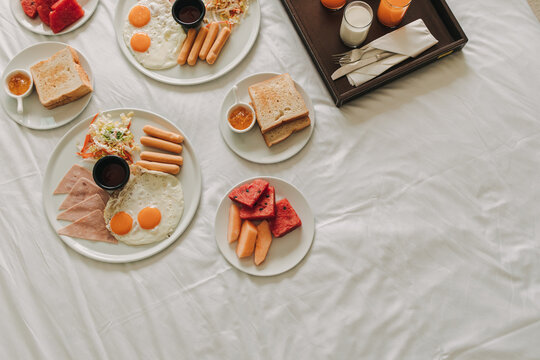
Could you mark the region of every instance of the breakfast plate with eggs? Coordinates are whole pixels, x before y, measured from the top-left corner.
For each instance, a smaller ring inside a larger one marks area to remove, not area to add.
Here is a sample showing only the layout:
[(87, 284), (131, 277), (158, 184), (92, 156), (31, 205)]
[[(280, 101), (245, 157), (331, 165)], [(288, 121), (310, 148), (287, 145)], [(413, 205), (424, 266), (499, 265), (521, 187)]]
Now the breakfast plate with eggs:
[[(201, 171), (191, 143), (185, 134), (172, 123), (158, 114), (138, 109), (114, 109), (97, 114), (77, 124), (62, 138), (51, 155), (44, 177), (43, 186), (43, 201), (45, 213), (52, 227), (64, 243), (80, 254), (99, 261), (114, 263), (123, 263), (141, 260), (162, 251), (178, 239), (189, 225), (197, 210), (202, 189)], [(129, 159), (129, 165), (125, 165), (129, 178), (122, 187), (110, 190), (104, 186), (116, 175), (111, 170), (123, 170), (112, 165), (102, 178), (96, 172), (99, 164), (108, 158), (121, 159)], [(180, 139), (181, 145), (149, 136), (149, 129), (168, 136), (172, 134)], [(179, 165), (155, 163), (146, 159), (145, 154), (151, 154), (158, 159), (176, 158), (180, 159)], [(178, 147), (181, 155), (171, 155), (167, 151), (153, 148), (154, 142), (159, 145), (163, 143), (172, 148)], [(115, 150), (106, 146), (111, 143), (112, 139), (117, 143)]]
[[(175, 21), (172, 15), (172, 1), (166, 0), (119, 0), (116, 9), (114, 24), (118, 43), (122, 52), (130, 63), (138, 70), (147, 76), (161, 82), (176, 85), (191, 85), (203, 83), (213, 80), (225, 74), (234, 68), (246, 57), (256, 40), (259, 31), (261, 14), (259, 0), (250, 0), (248, 9), (239, 22), (233, 25), (229, 36), (225, 39), (217, 59), (211, 65), (207, 62), (199, 60), (194, 66), (186, 64), (180, 66), (178, 59), (185, 41), (197, 44), (197, 40), (188, 36), (188, 31)], [(212, 22), (218, 22), (211, 10), (207, 10), (201, 28)], [(219, 21), (221, 30), (225, 27), (224, 21)], [(244, 4), (247, 0), (234, 0)], [(218, 35), (216, 42), (220, 39)]]

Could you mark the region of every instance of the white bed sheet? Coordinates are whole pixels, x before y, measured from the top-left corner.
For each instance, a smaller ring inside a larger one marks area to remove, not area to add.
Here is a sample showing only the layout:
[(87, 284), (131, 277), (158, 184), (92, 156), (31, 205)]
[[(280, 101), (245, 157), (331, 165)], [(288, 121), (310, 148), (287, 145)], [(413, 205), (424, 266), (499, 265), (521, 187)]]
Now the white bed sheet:
[[(329, 359), (540, 359), (540, 155), (540, 24), (524, 0), (448, 0), (450, 6), (470, 40), (464, 50), (336, 109), (279, 0), (262, 0), (262, 30), (252, 52), (233, 72), (212, 83), (191, 87), (166, 86), (142, 75), (124, 60), (116, 42), (112, 25), (115, 2), (103, 0), (89, 22), (75, 32), (55, 38), (81, 49), (93, 64), (97, 91), (81, 118), (62, 128), (44, 132), (19, 127), (2, 112), (0, 145), (0, 359)], [(63, 134), (79, 121), (103, 109), (132, 106), (145, 108), (170, 118), (191, 137), (201, 163), (204, 184), (200, 208), (191, 226), (173, 246), (146, 261), (122, 265), (100, 263), (78, 255), (63, 244), (48, 225), (41, 203), (41, 184), (49, 155)], [(316, 237), (310, 253), (297, 268), (273, 278), (254, 278), (234, 269), (221, 256), (215, 244), (212, 225), (219, 200), (232, 184), (259, 174), (282, 177), (302, 190), (316, 214)], [(311, 141), (301, 153), (284, 163), (262, 166), (235, 157), (222, 140), (216, 124), (220, 100), (236, 80), (260, 71), (288, 72), (312, 95), (318, 121)], [(21, 48), (50, 38), (30, 33), (19, 26), (8, 9), (8, 0), (1, 0), (0, 70)]]

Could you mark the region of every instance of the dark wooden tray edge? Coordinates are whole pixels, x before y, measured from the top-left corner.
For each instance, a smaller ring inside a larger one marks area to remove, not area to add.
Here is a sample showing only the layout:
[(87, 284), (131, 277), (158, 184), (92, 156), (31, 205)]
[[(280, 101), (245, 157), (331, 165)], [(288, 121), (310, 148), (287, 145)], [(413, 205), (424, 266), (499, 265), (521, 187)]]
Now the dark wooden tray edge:
[(320, 76), (325, 84), (332, 98), (337, 105), (339, 99), (336, 94), (336, 89), (333, 88), (332, 84), (329, 84), (325, 77), (322, 74), (322, 66), (318, 61), (310, 46), (308, 45), (309, 43), (305, 36), (306, 32), (299, 27), (301, 26), (299, 22), (297, 22), (293, 14), (294, 10), (290, 8), (286, 0), (281, 0), (282, 4), (286, 8), (286, 12), (294, 27), (301, 39), (313, 62), (316, 66)]
[(338, 96), (337, 91), (333, 85), (333, 81), (329, 81), (323, 74), (322, 67), (309, 45), (310, 41), (306, 38), (308, 33), (302, 29), (300, 23), (296, 21), (294, 9), (290, 7), (286, 0), (280, 0), (285, 8), (288, 15), (302, 41), (312, 60), (316, 66), (320, 75), (337, 107), (341, 107), (346, 102), (378, 88), (386, 84), (391, 81), (398, 79), (420, 68), (430, 64), (446, 56), (461, 50), (468, 41), (467, 37), (445, 0), (439, 0), (444, 9), (444, 12), (439, 12), (440, 16), (446, 15), (449, 19), (448, 20), (455, 28), (456, 35), (459, 39), (444, 47), (430, 54), (428, 58), (425, 57), (414, 60), (403, 67), (403, 72), (393, 75), (391, 71), (381, 75), (378, 78), (380, 82), (376, 85), (367, 87), (363, 90), (358, 91), (358, 88), (354, 88)]

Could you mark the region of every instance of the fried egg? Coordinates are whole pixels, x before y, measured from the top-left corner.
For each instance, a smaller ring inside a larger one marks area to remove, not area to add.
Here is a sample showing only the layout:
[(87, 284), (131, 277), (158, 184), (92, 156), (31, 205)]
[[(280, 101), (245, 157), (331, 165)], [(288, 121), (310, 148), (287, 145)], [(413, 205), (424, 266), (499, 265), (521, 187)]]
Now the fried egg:
[(137, 61), (146, 68), (156, 70), (169, 68), (177, 64), (177, 58), (186, 35), (181, 26), (175, 22), (172, 16), (172, 6), (169, 0), (141, 0), (136, 5), (131, 8), (125, 21), (123, 36), (125, 43)]
[(154, 243), (168, 238), (174, 231), (183, 213), (184, 205), (183, 190), (180, 182), (175, 176), (160, 172), (147, 170), (132, 164), (130, 179), (124, 188), (112, 194), (104, 210), (104, 217), (107, 228), (115, 238), (129, 245), (140, 245)]

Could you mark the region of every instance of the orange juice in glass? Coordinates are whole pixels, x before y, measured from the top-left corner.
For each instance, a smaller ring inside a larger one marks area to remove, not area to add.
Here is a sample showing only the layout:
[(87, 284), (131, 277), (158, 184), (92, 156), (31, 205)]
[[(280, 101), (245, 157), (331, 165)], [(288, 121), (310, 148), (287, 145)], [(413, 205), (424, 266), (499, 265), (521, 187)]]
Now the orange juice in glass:
[(380, 0), (380, 2), (378, 10), (377, 15), (379, 22), (388, 27), (392, 28), (397, 26), (402, 20), (412, 0)]
[(338, 10), (340, 9), (346, 4), (346, 0), (321, 0), (322, 5), (331, 10)]

